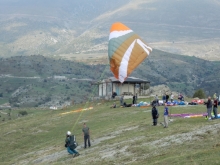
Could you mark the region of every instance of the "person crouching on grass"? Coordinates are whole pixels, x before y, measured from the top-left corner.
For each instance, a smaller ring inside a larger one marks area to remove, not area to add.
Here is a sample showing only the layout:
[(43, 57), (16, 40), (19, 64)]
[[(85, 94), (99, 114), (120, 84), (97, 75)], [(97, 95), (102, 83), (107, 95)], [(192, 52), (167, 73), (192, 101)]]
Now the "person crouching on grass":
[(166, 102), (164, 105), (164, 128), (167, 128), (168, 126), (169, 118), (168, 120), (169, 112)]
[(73, 155), (73, 157), (79, 156), (80, 155), (75, 149), (77, 146), (76, 139), (74, 135), (73, 134), (72, 136), (70, 131), (67, 131), (66, 136), (65, 143), (65, 147), (66, 147), (69, 154)]
[(116, 108), (116, 103), (114, 102), (110, 108)]

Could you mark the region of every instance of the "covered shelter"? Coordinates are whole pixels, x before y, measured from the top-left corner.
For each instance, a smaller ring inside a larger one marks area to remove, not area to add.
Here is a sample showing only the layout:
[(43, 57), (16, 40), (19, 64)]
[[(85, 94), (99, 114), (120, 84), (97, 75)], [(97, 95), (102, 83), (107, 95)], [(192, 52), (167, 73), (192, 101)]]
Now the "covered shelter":
[(127, 77), (127, 79), (122, 83), (117, 79), (114, 77), (109, 77), (111, 78), (104, 79), (101, 81), (96, 83), (98, 86), (98, 93), (99, 97), (111, 97), (114, 91), (115, 93), (116, 91), (117, 95), (130, 95), (137, 94), (140, 96), (144, 96), (145, 94), (145, 90), (149, 88), (150, 84), (150, 82), (149, 81), (138, 78), (132, 77)]

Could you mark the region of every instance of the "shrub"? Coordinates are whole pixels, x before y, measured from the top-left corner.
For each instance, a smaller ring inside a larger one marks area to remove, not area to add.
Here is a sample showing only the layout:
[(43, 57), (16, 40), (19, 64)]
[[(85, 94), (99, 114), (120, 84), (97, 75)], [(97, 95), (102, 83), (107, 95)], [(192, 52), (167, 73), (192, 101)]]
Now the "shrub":
[(27, 111), (20, 111), (18, 114), (22, 116), (28, 115)]
[(200, 89), (196, 91), (195, 92), (193, 96), (193, 98), (197, 97), (201, 99), (206, 97), (204, 91), (201, 89)]

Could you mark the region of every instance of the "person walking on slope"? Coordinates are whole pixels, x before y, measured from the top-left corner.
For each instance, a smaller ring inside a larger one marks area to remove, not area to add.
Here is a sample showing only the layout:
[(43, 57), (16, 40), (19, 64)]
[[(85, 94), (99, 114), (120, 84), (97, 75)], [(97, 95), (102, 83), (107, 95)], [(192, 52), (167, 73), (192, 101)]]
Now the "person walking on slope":
[(90, 140), (90, 132), (89, 127), (86, 126), (86, 122), (85, 124), (84, 122), (82, 132), (83, 132), (84, 140), (84, 149), (87, 148), (87, 140), (88, 142), (88, 147), (92, 146), (91, 145)]
[(166, 102), (164, 105), (164, 128), (167, 128), (168, 126), (168, 122), (169, 122), (168, 118), (169, 114), (169, 112)]
[(157, 120), (159, 116), (159, 115), (158, 111), (156, 107), (156, 103), (153, 102), (152, 107), (152, 111), (153, 125), (151, 126), (156, 126), (157, 124)]
[(76, 140), (74, 135), (73, 134), (72, 136), (70, 131), (67, 131), (65, 142), (65, 147), (66, 147), (69, 154), (73, 155), (73, 157), (79, 156), (80, 155), (75, 149), (77, 146)]
[(217, 112), (218, 104), (218, 99), (217, 96), (214, 100), (213, 107), (213, 112), (215, 116), (215, 119), (218, 119), (218, 110)]
[(205, 104), (207, 108), (208, 120), (211, 120), (211, 117), (212, 105), (211, 97), (209, 95), (208, 100), (208, 101), (203, 104)]

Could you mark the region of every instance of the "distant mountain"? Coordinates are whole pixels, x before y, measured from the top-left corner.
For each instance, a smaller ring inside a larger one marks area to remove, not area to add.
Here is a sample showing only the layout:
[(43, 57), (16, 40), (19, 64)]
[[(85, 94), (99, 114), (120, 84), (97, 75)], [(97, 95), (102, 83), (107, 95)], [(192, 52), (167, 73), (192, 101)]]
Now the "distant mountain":
[[(105, 64), (91, 65), (88, 63), (82, 63), (75, 61), (70, 61), (59, 59), (48, 58), (40, 55), (33, 55), (31, 56), (20, 56), (0, 59), (0, 79), (2, 83), (0, 85), (0, 103), (10, 102), (11, 105), (16, 106), (41, 106), (64, 105), (72, 102), (77, 103), (87, 101), (93, 96), (98, 96), (98, 91), (97, 86), (91, 85), (92, 82), (104, 79), (113, 76), (109, 69), (109, 65)], [(192, 96), (195, 90), (202, 88), (207, 95), (213, 95), (214, 92), (219, 93), (220, 85), (220, 62), (213, 62), (200, 59), (195, 57), (181, 56), (157, 50), (154, 50), (150, 56), (135, 69), (131, 76), (149, 80), (152, 86), (155, 85), (165, 84), (175, 91), (183, 93), (188, 96)]]
[(0, 0), (0, 57), (6, 57), (20, 55), (27, 55), (40, 54), (53, 57), (55, 55), (60, 57), (83, 53), (106, 53), (107, 49), (109, 30), (112, 23), (119, 21), (127, 25), (136, 32), (147, 42), (154, 48), (170, 52), (200, 57), (209, 60), (220, 60), (219, 54), (220, 50), (220, 2), (216, 0), (186, 0), (182, 1), (172, 0), (167, 1), (161, 0), (113, 0), (109, 1), (97, 0), (67, 0), (63, 1), (59, 0), (49, 0), (45, 1), (41, 0), (36, 1), (32, 0)]

